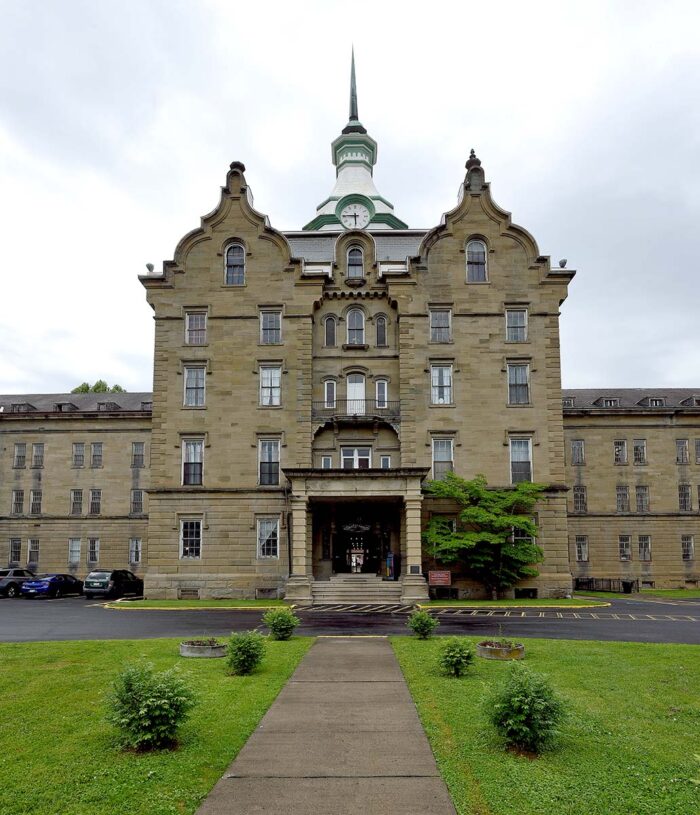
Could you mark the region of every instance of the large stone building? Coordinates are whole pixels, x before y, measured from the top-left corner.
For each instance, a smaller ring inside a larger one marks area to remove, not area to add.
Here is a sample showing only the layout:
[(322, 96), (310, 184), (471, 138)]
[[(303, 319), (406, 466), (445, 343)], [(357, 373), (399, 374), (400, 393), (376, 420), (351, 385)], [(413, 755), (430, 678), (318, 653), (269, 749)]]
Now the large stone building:
[[(149, 597), (285, 595), (296, 600), (351, 599), (417, 600), (427, 595), (420, 533), (433, 514), (454, 515), (455, 508), (425, 496), (422, 482), (452, 469), (468, 478), (482, 472), (494, 486), (530, 479), (548, 485), (536, 513), (544, 557), (539, 576), (518, 588), (549, 597), (570, 593), (573, 577), (631, 579), (659, 586), (697, 582), (693, 545), (697, 529), (700, 402), (692, 392), (572, 392), (560, 392), (559, 311), (574, 271), (551, 266), (531, 236), (494, 203), (481, 163), (472, 151), (457, 205), (432, 229), (409, 229), (373, 184), (377, 145), (359, 121), (353, 69), (349, 122), (332, 145), (336, 185), (303, 230), (281, 233), (254, 206), (242, 163), (232, 163), (218, 206), (176, 246), (174, 259), (141, 279), (155, 316), (154, 394), (0, 396), (0, 540), (7, 542), (8, 562), (44, 570), (72, 570), (82, 575), (96, 564), (142, 570)], [(466, 593), (481, 591), (457, 574), (457, 583)]]

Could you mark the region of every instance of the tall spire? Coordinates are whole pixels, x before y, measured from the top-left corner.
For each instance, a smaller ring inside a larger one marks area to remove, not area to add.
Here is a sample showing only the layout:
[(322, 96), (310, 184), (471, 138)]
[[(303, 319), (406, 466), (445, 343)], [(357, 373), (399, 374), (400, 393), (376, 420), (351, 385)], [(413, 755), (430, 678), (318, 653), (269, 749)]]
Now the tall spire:
[(358, 113), (357, 93), (354, 54), (354, 45), (351, 52), (351, 66), (350, 89), (349, 120), (347, 126), (342, 130), (342, 134), (355, 133), (367, 134), (367, 130), (362, 125), (359, 120)]

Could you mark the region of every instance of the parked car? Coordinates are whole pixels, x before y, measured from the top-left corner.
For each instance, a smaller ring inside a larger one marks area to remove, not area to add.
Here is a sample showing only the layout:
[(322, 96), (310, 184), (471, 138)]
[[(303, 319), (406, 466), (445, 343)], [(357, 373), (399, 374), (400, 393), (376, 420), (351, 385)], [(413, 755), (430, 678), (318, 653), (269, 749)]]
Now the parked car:
[(98, 596), (111, 597), (122, 597), (126, 595), (142, 596), (143, 592), (143, 580), (127, 570), (95, 570), (86, 576), (84, 586), (84, 592), (86, 599)]
[(35, 573), (25, 569), (18, 568), (0, 569), (0, 597), (2, 595), (13, 598), (19, 596), (22, 583), (35, 577)]
[(20, 594), (24, 597), (43, 597), (59, 598), (66, 595), (72, 594), (79, 595), (83, 593), (83, 582), (69, 574), (59, 574), (54, 573), (50, 574), (37, 575), (34, 579), (25, 581), (20, 587)]

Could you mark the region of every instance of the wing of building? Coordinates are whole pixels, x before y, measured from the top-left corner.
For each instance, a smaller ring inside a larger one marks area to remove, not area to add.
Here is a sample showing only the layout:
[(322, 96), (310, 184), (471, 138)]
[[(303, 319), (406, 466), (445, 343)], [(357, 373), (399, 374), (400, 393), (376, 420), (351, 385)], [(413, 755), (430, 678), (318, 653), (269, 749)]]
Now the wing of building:
[[(699, 533), (700, 397), (692, 391), (564, 391), (562, 404), (558, 316), (574, 271), (550, 264), (531, 235), (494, 202), (481, 163), (472, 150), (456, 205), (431, 229), (409, 229), (373, 183), (377, 145), (359, 119), (353, 62), (349, 121), (332, 145), (336, 184), (301, 231), (279, 232), (254, 206), (243, 164), (231, 163), (217, 208), (178, 243), (173, 259), (141, 279), (156, 319), (153, 394), (18, 395), (0, 397), (0, 540), (7, 542), (8, 564), (84, 573), (97, 565), (142, 571), (148, 597), (225, 597), (283, 595), (300, 601), (373, 600), (411, 602), (428, 596), (420, 534), (433, 516), (455, 517), (456, 507), (425, 495), (423, 482), (452, 470), (468, 478), (482, 473), (493, 486), (531, 480), (547, 485), (536, 514), (544, 557), (537, 576), (517, 587), (517, 592), (560, 597), (572, 590), (572, 579), (630, 581), (659, 586), (696, 585), (693, 537)], [(455, 570), (455, 588), (478, 597), (483, 588)]]

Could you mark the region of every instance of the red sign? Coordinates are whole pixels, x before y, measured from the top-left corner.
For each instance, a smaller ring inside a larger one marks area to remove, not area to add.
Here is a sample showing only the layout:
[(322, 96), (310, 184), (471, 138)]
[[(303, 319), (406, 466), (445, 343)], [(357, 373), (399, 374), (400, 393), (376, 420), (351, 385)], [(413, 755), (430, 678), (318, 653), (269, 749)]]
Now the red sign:
[(451, 572), (448, 570), (435, 570), (428, 573), (430, 586), (451, 586)]

